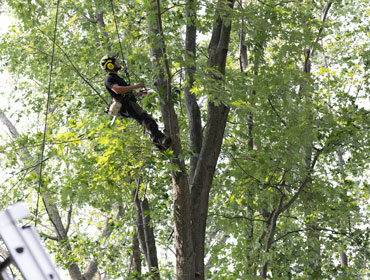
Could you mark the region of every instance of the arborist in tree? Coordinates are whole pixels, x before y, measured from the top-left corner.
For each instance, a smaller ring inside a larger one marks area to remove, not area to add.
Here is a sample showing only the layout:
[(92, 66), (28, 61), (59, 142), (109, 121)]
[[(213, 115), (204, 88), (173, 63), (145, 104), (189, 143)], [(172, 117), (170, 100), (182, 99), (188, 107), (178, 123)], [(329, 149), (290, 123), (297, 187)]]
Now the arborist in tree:
[(135, 84), (130, 86), (122, 77), (118, 76), (118, 72), (122, 67), (117, 59), (118, 53), (108, 54), (103, 57), (100, 62), (103, 69), (109, 73), (104, 80), (104, 84), (111, 96), (113, 100), (108, 111), (113, 115), (119, 115), (125, 117), (130, 117), (136, 120), (149, 131), (153, 142), (158, 148), (160, 150), (165, 150), (169, 148), (171, 143), (171, 139), (162, 133), (158, 128), (156, 121), (138, 105), (135, 95), (140, 96), (147, 94), (145, 91), (133, 93), (134, 89), (144, 88), (144, 83)]

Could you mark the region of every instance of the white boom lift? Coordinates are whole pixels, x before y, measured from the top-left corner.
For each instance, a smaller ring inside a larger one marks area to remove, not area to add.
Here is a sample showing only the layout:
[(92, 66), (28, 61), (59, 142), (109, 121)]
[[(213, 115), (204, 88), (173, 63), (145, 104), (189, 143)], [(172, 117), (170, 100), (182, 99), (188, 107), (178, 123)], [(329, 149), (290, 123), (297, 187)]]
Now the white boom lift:
[(29, 216), (29, 211), (22, 203), (18, 203), (7, 209), (0, 211), (0, 237), (4, 242), (8, 250), (9, 256), (0, 265), (0, 280), (10, 280), (12, 279), (5, 269), (12, 263), (18, 268), (24, 279), (29, 280), (60, 280), (58, 273), (45, 250), (41, 243), (40, 238), (34, 227), (28, 226), (21, 227), (17, 224), (17, 220), (23, 219)]

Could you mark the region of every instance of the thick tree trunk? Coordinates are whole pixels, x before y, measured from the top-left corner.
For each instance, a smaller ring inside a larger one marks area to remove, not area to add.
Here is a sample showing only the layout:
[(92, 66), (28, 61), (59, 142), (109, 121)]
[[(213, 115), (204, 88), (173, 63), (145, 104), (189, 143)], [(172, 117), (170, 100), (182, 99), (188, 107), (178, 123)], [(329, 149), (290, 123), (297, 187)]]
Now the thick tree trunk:
[(172, 148), (175, 156), (172, 162), (178, 166), (178, 171), (172, 172), (174, 207), (174, 218), (175, 228), (174, 226), (176, 249), (176, 261), (177, 279), (183, 279), (185, 280), (194, 278), (194, 261), (193, 246), (191, 232), (191, 226), (190, 195), (188, 179), (184, 161), (179, 159), (182, 150), (178, 133), (179, 132), (177, 118), (173, 105), (171, 93), (171, 75), (167, 58), (163, 31), (161, 24), (160, 1), (156, 0), (152, 0), (152, 8), (147, 14), (148, 27), (151, 37), (161, 40), (155, 44), (157, 47), (151, 49), (153, 67), (157, 74), (157, 88), (160, 95), (160, 102), (162, 114), (166, 129), (170, 134), (172, 141)]
[[(216, 105), (211, 101), (208, 105), (208, 113), (207, 126), (203, 144), (200, 135), (200, 116), (194, 99), (191, 95), (187, 96), (189, 102), (187, 104), (191, 114), (190, 121), (193, 121), (191, 130), (193, 130), (192, 146), (200, 151), (199, 159), (193, 158), (191, 168), (193, 176), (190, 180), (191, 184), (191, 201), (190, 198), (188, 178), (183, 161), (178, 159), (182, 151), (178, 135), (178, 128), (177, 117), (174, 113), (171, 97), (170, 73), (166, 57), (165, 43), (161, 23), (159, 0), (152, 0), (153, 10), (148, 13), (148, 23), (149, 31), (162, 41), (155, 44), (162, 47), (152, 48), (153, 66), (158, 76), (158, 91), (162, 94), (162, 98), (165, 102), (162, 106), (162, 113), (166, 126), (169, 130), (172, 139), (175, 158), (173, 161), (180, 169), (172, 174), (174, 191), (174, 214), (177, 263), (177, 279), (194, 279), (195, 275), (204, 280), (204, 247), (209, 194), (218, 158), (221, 148), (229, 108), (222, 104)], [(218, 16), (211, 40), (209, 52), (209, 65), (220, 72), (222, 77), (225, 73), (225, 67), (231, 28), (231, 22), (225, 17)], [(193, 47), (195, 31), (190, 23), (187, 30), (188, 48), (191, 54), (195, 52)], [(234, 1), (230, 0), (226, 2), (232, 9)], [(213, 78), (223, 84), (218, 75)], [(187, 74), (191, 74), (193, 70), (189, 67)], [(224, 5), (223, 1), (219, 1), (219, 6)]]
[(192, 186), (192, 220), (193, 240), (196, 257), (196, 272), (200, 274), (202, 279), (204, 279), (204, 245), (206, 229), (206, 224), (208, 212), (209, 194), (218, 157), (221, 147), (227, 117), (229, 109), (223, 105), (216, 106), (211, 102), (208, 106), (208, 117), (210, 121), (207, 124), (207, 128), (203, 146), (197, 166)]
[[(220, 152), (229, 111), (229, 108), (223, 104), (215, 105), (211, 100), (208, 104), (207, 124), (203, 143), (200, 154), (194, 174), (191, 187), (192, 207), (192, 227), (195, 256), (195, 270), (200, 279), (204, 279), (204, 265), (205, 243), (206, 225), (208, 212), (209, 198), (209, 194), (215, 170)], [(231, 28), (231, 22), (228, 21), (226, 16), (222, 18), (218, 16), (213, 29), (211, 41), (209, 47), (209, 66), (219, 71), (222, 77), (225, 73), (225, 67)], [(231, 9), (234, 4), (234, 0), (228, 0), (227, 4)], [(213, 77), (222, 84), (224, 82), (218, 77)], [(224, 3), (219, 0), (219, 7)]]

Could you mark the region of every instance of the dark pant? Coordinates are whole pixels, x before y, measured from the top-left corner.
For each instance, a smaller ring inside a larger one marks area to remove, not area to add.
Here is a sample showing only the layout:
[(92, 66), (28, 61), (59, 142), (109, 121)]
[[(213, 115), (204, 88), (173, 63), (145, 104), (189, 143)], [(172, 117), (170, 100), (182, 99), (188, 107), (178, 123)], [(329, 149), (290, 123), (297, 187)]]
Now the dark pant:
[(126, 111), (120, 113), (125, 113), (136, 120), (137, 121), (149, 131), (151, 136), (153, 140), (157, 140), (162, 137), (164, 136), (162, 132), (158, 130), (158, 126), (155, 120), (142, 109), (136, 102), (132, 101), (127, 101), (122, 108)]

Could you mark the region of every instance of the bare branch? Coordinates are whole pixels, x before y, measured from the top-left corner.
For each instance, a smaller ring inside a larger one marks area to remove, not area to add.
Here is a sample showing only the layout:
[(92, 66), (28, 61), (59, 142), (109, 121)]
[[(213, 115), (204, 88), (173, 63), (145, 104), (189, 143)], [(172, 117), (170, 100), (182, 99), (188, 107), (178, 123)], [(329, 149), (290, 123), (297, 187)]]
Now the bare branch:
[(273, 243), (277, 242), (282, 239), (291, 234), (302, 232), (311, 231), (326, 231), (332, 233), (330, 234), (343, 235), (349, 237), (349, 233), (347, 232), (341, 232), (334, 230), (326, 228), (314, 227), (315, 226), (310, 226), (304, 229), (303, 229), (288, 231), (284, 234), (273, 241)]

